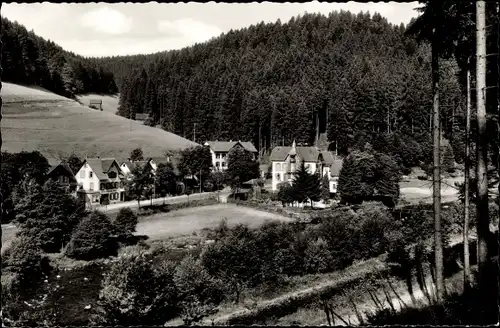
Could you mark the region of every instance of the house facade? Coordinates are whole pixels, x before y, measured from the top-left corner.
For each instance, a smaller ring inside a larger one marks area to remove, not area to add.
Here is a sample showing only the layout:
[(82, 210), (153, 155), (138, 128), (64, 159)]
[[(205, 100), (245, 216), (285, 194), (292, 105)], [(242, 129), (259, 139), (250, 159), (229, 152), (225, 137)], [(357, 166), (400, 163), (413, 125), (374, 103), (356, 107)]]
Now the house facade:
[(308, 147), (296, 146), (295, 140), (291, 147), (275, 147), (272, 151), (270, 157), (272, 168), (272, 190), (277, 192), (279, 183), (292, 182), (295, 172), (299, 169), (302, 162), (304, 161), (306, 169), (313, 174), (320, 174), (321, 177), (328, 176), (330, 193), (334, 195), (337, 191), (338, 179), (342, 163), (342, 159), (336, 156), (331, 152), (320, 149), (316, 147)]
[(48, 178), (54, 181), (56, 181), (64, 187), (65, 187), (68, 192), (72, 194), (75, 194), (78, 184), (76, 180), (75, 176), (68, 164), (64, 163), (60, 163), (52, 166), (47, 174)]
[(89, 207), (99, 205), (111, 204), (121, 202), (125, 200), (125, 176), (116, 160), (114, 159), (86, 158), (80, 169), (76, 174), (75, 177), (78, 184), (77, 197)]
[(209, 147), (212, 155), (212, 163), (214, 171), (223, 171), (227, 170), (227, 165), (228, 155), (229, 151), (236, 147), (241, 147), (248, 151), (252, 154), (254, 160), (256, 160), (258, 156), (258, 152), (254, 145), (250, 142), (234, 141), (207, 141), (204, 145)]

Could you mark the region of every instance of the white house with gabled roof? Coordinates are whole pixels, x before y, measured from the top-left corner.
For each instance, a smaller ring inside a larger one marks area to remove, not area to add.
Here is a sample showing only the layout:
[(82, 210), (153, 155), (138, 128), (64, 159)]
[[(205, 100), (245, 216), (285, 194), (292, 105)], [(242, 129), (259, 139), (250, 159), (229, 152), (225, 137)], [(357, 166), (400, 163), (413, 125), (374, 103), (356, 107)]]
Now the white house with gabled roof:
[(253, 159), (256, 160), (258, 155), (258, 151), (255, 147), (251, 142), (235, 141), (207, 141), (204, 145), (209, 147), (212, 155), (212, 159), (213, 169), (217, 171), (223, 171), (227, 170), (227, 166), (228, 154), (233, 148), (237, 147), (241, 147), (249, 152), (253, 155)]
[(338, 180), (340, 171), (342, 164), (342, 158), (329, 151), (321, 150), (317, 147), (307, 146), (296, 146), (295, 140), (291, 147), (276, 147), (271, 151), (270, 160), (272, 164), (272, 190), (277, 192), (279, 183), (292, 181), (295, 173), (299, 168), (303, 160), (307, 170), (313, 174), (319, 172), (321, 177), (328, 176), (330, 193), (334, 195), (337, 191)]
[(112, 158), (86, 158), (75, 176), (76, 180), (78, 184), (77, 195), (80, 200), (85, 202), (87, 206), (92, 206), (110, 204), (121, 202), (125, 200), (125, 176), (116, 160)]

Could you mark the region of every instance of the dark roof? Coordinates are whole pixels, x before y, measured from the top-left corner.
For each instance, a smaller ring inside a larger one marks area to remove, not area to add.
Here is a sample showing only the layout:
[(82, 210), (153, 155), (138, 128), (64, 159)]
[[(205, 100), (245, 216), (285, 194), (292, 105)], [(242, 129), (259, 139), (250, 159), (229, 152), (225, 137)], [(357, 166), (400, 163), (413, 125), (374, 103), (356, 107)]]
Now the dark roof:
[[(296, 148), (296, 152), (300, 159), (309, 162), (317, 162), (321, 154), (326, 165), (331, 165), (336, 164), (336, 160), (340, 160), (340, 164), (343, 160), (336, 156), (332, 152), (326, 151), (320, 151), (318, 148), (310, 146), (311, 147), (298, 146)], [(291, 151), (293, 147), (286, 147), (278, 146), (273, 149), (270, 156), (270, 161), (285, 161), (286, 158)]]
[(335, 159), (331, 166), (330, 170), (330, 174), (333, 176), (337, 176), (338, 177), (340, 175), (340, 171), (342, 167), (343, 163), (343, 160), (341, 159)]
[(253, 152), (258, 152), (254, 145), (250, 142), (234, 141), (207, 141), (206, 143), (208, 144), (211, 149), (215, 152), (229, 152), (230, 149), (234, 147), (237, 143), (240, 143), (243, 147), (245, 149), (248, 151)]
[[(104, 180), (108, 179), (107, 173), (110, 169), (112, 165), (117, 160), (110, 158), (102, 158), (104, 159), (96, 158), (88, 158), (84, 161), (89, 164), (93, 171), (100, 180)], [(118, 175), (122, 175), (121, 169)]]
[(62, 162), (56, 165), (52, 165), (48, 173), (49, 175), (59, 167), (61, 167), (61, 168), (69, 173), (69, 175), (74, 176), (74, 174), (68, 164)]
[(291, 149), (293, 147), (276, 146), (278, 147), (273, 148), (269, 157), (270, 161), (284, 161), (287, 155)]
[[(315, 147), (306, 147), (300, 146), (296, 147), (296, 151), (301, 160), (308, 162), (317, 162), (320, 151)], [(272, 151), (270, 157), (270, 161), (284, 161), (289, 153), (292, 149), (292, 147), (275, 147)]]

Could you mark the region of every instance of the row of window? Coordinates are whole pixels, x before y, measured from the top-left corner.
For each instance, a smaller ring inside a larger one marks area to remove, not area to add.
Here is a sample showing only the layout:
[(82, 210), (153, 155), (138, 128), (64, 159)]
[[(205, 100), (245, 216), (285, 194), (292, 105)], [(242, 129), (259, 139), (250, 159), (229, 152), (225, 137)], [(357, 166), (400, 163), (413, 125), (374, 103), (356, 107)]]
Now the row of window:
[[(85, 172), (86, 171), (82, 170), (80, 172), (80, 178), (85, 178)], [(89, 171), (89, 178), (93, 178), (93, 172), (91, 171)]]
[(216, 153), (215, 155), (216, 159), (221, 159), (225, 160), (227, 156), (226, 154)]
[(226, 166), (226, 162), (215, 162), (215, 166), (218, 168), (220, 167), (225, 168)]
[(110, 201), (111, 200), (118, 200), (119, 198), (119, 193), (113, 193), (109, 194)]

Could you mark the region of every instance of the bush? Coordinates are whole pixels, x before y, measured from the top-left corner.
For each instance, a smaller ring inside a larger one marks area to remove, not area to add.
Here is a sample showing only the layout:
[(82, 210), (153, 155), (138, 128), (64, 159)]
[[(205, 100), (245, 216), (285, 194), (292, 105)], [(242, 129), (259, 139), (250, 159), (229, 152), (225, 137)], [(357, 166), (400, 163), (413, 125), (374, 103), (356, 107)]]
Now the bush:
[(137, 216), (129, 207), (120, 209), (114, 222), (115, 228), (116, 226), (117, 231), (120, 235), (127, 236), (132, 234), (136, 231), (136, 227), (138, 220)]
[(203, 266), (201, 261), (195, 259), (192, 255), (187, 255), (178, 265), (174, 274), (174, 278), (175, 285), (178, 291), (179, 299), (179, 305), (181, 309), (181, 317), (185, 324), (189, 325), (193, 323), (198, 322), (207, 316), (217, 312), (216, 308), (223, 299), (223, 290), (221, 282), (212, 277)]
[(360, 216), (360, 222), (358, 238), (358, 248), (359, 252), (356, 255), (358, 259), (366, 259), (374, 257), (386, 252), (389, 248), (389, 241), (388, 237), (391, 232), (393, 226), (393, 220), (391, 215), (388, 210), (381, 208), (378, 206), (368, 206), (363, 208), (358, 215)]
[(41, 278), (43, 271), (43, 261), (42, 253), (35, 240), (25, 237), (21, 237), (13, 240), (11, 245), (2, 256), (3, 265), (6, 271), (16, 274), (20, 284), (25, 287), (29, 284), (33, 284)]
[(329, 249), (328, 243), (320, 237), (315, 241), (309, 244), (309, 245), (305, 251), (304, 258), (304, 268), (306, 272), (311, 273), (321, 273), (329, 271), (331, 268), (332, 263), (334, 263), (334, 259), (333, 259)]
[(215, 276), (223, 280), (227, 288), (228, 293), (235, 297), (235, 301), (238, 302), (240, 294), (245, 287), (254, 286), (261, 282), (263, 267), (262, 249), (258, 243), (254, 234), (248, 227), (240, 225), (230, 230), (222, 237), (218, 239), (216, 243), (211, 245), (202, 253), (201, 262), (211, 276)]
[(176, 264), (168, 261), (164, 261), (158, 265), (154, 265), (143, 253), (137, 256), (125, 257), (113, 264), (102, 282), (102, 288), (99, 295), (97, 310), (91, 318), (92, 322), (99, 325), (162, 325), (168, 320), (174, 317), (179, 312), (177, 306), (177, 291), (173, 279)]
[(114, 237), (115, 229), (108, 216), (98, 211), (95, 211), (82, 220), (75, 230), (73, 234), (66, 250), (66, 255), (72, 258), (82, 260), (91, 260), (99, 258), (104, 258), (112, 255), (116, 255), (117, 247), (117, 242)]

